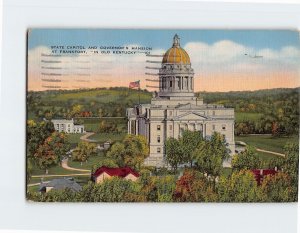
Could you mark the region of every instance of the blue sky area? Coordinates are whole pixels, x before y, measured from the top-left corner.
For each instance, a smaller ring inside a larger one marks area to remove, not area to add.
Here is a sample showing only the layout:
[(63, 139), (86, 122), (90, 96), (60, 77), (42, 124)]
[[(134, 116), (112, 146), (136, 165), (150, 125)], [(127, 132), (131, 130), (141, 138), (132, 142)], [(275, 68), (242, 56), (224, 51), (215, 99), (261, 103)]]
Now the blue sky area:
[(144, 46), (149, 46), (155, 49), (168, 49), (175, 33), (177, 33), (181, 38), (181, 45), (183, 48), (185, 44), (189, 42), (203, 42), (208, 44), (212, 44), (221, 40), (230, 40), (237, 43), (257, 49), (268, 48), (278, 50), (286, 46), (292, 46), (299, 47), (299, 34), (297, 31), (287, 30), (172, 30), (152, 30), (130, 29), (122, 29), (118, 30), (114, 29), (32, 29), (29, 34), (28, 43), (28, 48), (31, 49), (40, 46), (63, 45), (79, 45), (88, 46), (92, 45), (99, 46), (115, 46), (127, 44), (138, 44)]

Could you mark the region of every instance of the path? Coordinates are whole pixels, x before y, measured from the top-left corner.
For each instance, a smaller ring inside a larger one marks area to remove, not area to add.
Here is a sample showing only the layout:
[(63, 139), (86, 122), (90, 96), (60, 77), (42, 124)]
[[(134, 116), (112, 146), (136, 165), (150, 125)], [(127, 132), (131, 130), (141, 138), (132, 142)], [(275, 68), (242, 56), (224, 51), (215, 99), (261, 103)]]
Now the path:
[[(39, 185), (41, 185), (41, 182), (38, 183), (28, 184), (27, 187), (31, 187)], [(44, 181), (43, 184), (51, 182), (49, 181)]]
[(88, 142), (97, 142), (97, 141), (92, 139), (88, 139), (88, 138), (96, 133), (92, 132), (87, 132), (87, 133), (79, 138), (82, 140)]
[(270, 151), (257, 148), (256, 149), (257, 151), (266, 153), (273, 154), (278, 156), (285, 157), (285, 155), (281, 153)]
[(91, 172), (90, 170), (82, 169), (75, 168), (71, 167), (69, 167), (68, 162), (68, 158), (64, 158), (66, 159), (63, 159), (61, 164), (62, 168), (66, 169), (67, 170), (77, 171), (84, 172)]
[[(64, 158), (66, 159), (63, 159), (61, 164), (63, 169), (69, 170), (82, 172), (86, 172), (84, 173), (66, 174), (62, 174), (44, 175), (34, 175), (30, 177), (34, 178), (41, 178), (58, 177), (65, 177), (82, 176), (91, 176), (91, 172), (90, 170), (82, 169), (73, 168), (68, 166), (68, 158)], [(40, 182), (38, 183), (29, 184), (26, 186), (30, 187), (38, 185), (40, 185)], [(47, 183), (50, 181), (46, 181), (42, 183)]]
[[(283, 157), (285, 157), (285, 155), (281, 153), (276, 152), (262, 149), (258, 148), (255, 147), (255, 148), (257, 151), (266, 153), (275, 155)], [(244, 142), (242, 141), (236, 141), (236, 143), (238, 143), (243, 146), (244, 146), (248, 145)]]
[(89, 176), (92, 174), (88, 173), (78, 173), (76, 174), (69, 174), (53, 175), (34, 175), (30, 177), (35, 178), (41, 178), (56, 177), (64, 177), (79, 176)]

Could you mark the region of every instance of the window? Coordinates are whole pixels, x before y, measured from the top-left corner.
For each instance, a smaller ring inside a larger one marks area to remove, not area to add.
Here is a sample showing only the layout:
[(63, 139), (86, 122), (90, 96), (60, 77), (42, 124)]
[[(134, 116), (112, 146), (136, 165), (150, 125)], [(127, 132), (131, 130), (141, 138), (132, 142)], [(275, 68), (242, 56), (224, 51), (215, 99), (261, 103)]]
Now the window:
[(157, 149), (157, 153), (161, 153), (161, 148), (159, 146)]
[(170, 81), (170, 87), (172, 87), (172, 81)]
[(172, 125), (169, 125), (169, 130), (172, 130)]
[(212, 125), (212, 130), (215, 130), (215, 125)]
[(160, 125), (157, 125), (157, 130), (160, 131), (161, 127)]
[(222, 130), (226, 130), (226, 125), (222, 125)]
[(169, 111), (169, 116), (172, 116), (172, 111)]
[(212, 115), (215, 116), (215, 111), (214, 112), (213, 110)]
[(160, 136), (157, 136), (157, 142), (160, 143)]

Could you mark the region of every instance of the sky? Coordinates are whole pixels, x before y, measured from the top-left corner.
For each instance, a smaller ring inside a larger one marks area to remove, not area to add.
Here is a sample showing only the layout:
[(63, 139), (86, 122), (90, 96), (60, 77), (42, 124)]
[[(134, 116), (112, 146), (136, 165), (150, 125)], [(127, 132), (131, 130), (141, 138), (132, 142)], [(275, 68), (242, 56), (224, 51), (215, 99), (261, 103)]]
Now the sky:
[[(145, 69), (146, 65), (156, 68), (160, 67), (161, 57), (146, 57), (145, 52), (155, 55), (163, 55), (172, 45), (173, 36), (177, 33), (180, 37), (181, 47), (186, 50), (190, 57), (191, 62), (195, 72), (195, 91), (236, 91), (266, 89), (284, 87), (300, 87), (299, 69), (300, 53), (299, 32), (289, 30), (177, 30), (105, 29), (31, 29), (28, 33), (28, 90), (63, 89), (69, 89), (97, 87), (128, 86), (129, 82), (141, 80), (141, 87), (153, 90), (150, 86), (158, 85), (157, 82), (146, 81), (157, 79), (155, 75), (145, 75), (145, 72), (157, 74), (157, 69)], [(114, 51), (126, 51), (127, 53), (113, 54)], [(156, 63), (147, 63), (146, 60), (156, 61)], [(67, 51), (76, 51), (76, 53), (63, 53)], [(122, 49), (108, 47), (122, 47)]]

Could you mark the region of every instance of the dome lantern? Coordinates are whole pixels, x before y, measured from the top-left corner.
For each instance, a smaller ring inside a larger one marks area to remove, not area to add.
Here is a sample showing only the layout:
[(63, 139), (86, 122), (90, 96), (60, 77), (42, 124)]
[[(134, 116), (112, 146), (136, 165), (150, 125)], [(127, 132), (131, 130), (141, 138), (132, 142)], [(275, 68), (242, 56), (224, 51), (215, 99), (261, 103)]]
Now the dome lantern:
[(178, 35), (176, 33), (175, 36), (173, 38), (173, 47), (180, 47), (180, 39)]

